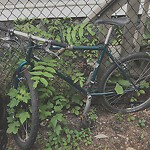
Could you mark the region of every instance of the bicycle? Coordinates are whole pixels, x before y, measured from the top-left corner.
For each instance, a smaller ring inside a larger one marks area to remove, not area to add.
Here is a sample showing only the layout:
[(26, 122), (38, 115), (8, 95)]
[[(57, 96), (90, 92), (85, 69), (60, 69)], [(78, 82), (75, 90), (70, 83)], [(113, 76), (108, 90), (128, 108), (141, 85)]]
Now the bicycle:
[[(150, 106), (149, 90), (150, 62), (150, 54), (147, 52), (141, 52), (132, 54), (120, 60), (118, 60), (112, 55), (110, 49), (109, 51), (108, 43), (114, 26), (125, 25), (130, 21), (126, 18), (120, 18), (122, 19), (98, 20), (97, 23), (100, 24), (110, 24), (111, 26), (108, 31), (104, 44), (102, 44), (95, 46), (74, 46), (52, 40), (50, 40), (29, 34), (14, 30), (4, 28), (0, 26), (0, 30), (4, 31), (9, 33), (9, 40), (11, 37), (18, 36), (28, 38), (28, 46), (26, 49), (26, 61), (21, 63), (15, 73), (14, 87), (17, 89), (21, 84), (29, 86), (28, 90), (31, 94), (31, 108), (32, 112), (30, 117), (23, 123), (17, 132), (14, 136), (17, 143), (22, 149), (28, 149), (32, 146), (35, 141), (37, 134), (39, 124), (38, 107), (38, 96), (36, 91), (33, 87), (33, 82), (30, 75), (29, 71), (32, 71), (33, 65), (32, 59), (36, 61), (41, 61), (41, 59), (35, 56), (33, 52), (39, 49), (47, 53), (48, 54), (52, 54), (56, 58), (63, 54), (64, 51), (69, 50), (96, 50), (100, 52), (100, 54), (96, 62), (93, 70), (89, 76), (87, 89), (83, 88), (77, 84), (69, 77), (56, 70), (56, 75), (68, 83), (80, 92), (87, 96), (87, 99), (83, 113), (81, 117), (83, 124), (87, 122), (87, 113), (89, 110), (91, 103), (93, 97), (103, 97), (101, 102), (106, 109), (114, 113), (118, 112), (123, 113), (127, 113), (134, 112), (145, 109)], [(101, 83), (97, 91), (92, 91), (93, 88), (96, 81), (96, 78), (105, 54), (108, 56), (111, 61), (111, 66), (107, 70), (101, 79)], [(28, 108), (29, 106), (23, 103), (20, 108)], [(30, 127), (30, 134), (27, 133)], [(42, 44), (37, 43), (39, 40)], [(8, 40), (6, 37), (4, 40)]]

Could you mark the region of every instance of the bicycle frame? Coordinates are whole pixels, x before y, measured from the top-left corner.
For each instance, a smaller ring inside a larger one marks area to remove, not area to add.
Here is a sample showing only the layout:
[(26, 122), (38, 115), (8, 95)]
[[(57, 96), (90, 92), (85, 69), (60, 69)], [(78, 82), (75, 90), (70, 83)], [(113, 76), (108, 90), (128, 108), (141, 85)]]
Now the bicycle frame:
[[(81, 116), (81, 120), (82, 120), (86, 119), (87, 115), (88, 110), (89, 111), (93, 95), (94, 96), (99, 96), (115, 94), (116, 93), (115, 90), (110, 92), (92, 92), (92, 88), (95, 82), (98, 71), (100, 67), (105, 54), (112, 60), (112, 63), (116, 65), (120, 71), (123, 76), (131, 83), (132, 83), (133, 87), (134, 87), (133, 90), (137, 89), (136, 88), (134, 84), (131, 80), (126, 73), (124, 69), (120, 63), (111, 53), (108, 48), (108, 44), (106, 43), (96, 46), (71, 46), (66, 48), (66, 49), (71, 50), (94, 50), (101, 51), (99, 56), (95, 64), (91, 79), (87, 87), (87, 89), (82, 88), (81, 86), (75, 83), (74, 82), (71, 78), (72, 77), (69, 77), (56, 70), (56, 75), (68, 83), (80, 92), (86, 95), (87, 99), (83, 113)], [(31, 57), (32, 59), (32, 52), (35, 48), (36, 47), (32, 47), (32, 42), (31, 45), (28, 49), (27, 52), (27, 59), (26, 57), (27, 62), (23, 62), (18, 69), (20, 71), (22, 71), (22, 67), (27, 64), (30, 64), (32, 67), (32, 64), (30, 60)], [(49, 49), (53, 48), (56, 50), (61, 50), (61, 47), (49, 47)], [(125, 91), (126, 92), (129, 90)], [(107, 38), (106, 39), (107, 41)]]
[[(104, 44), (100, 44), (102, 45), (94, 46), (74, 46), (67, 48), (70, 50), (90, 50), (95, 50), (100, 51), (100, 54), (95, 64), (95, 65), (90, 82), (88, 85), (87, 89), (83, 88), (72, 80), (70, 76), (64, 74), (57, 70), (56, 71), (56, 75), (65, 81), (70, 85), (72, 86), (80, 92), (86, 95), (97, 96), (109, 94), (112, 94), (112, 92), (105, 93), (101, 93), (97, 92), (96, 93), (92, 92), (91, 91), (96, 79), (96, 77), (98, 73), (98, 71), (101, 65), (101, 63), (104, 57), (104, 54), (107, 54), (116, 65), (119, 66), (119, 65), (116, 60), (109, 51), (108, 49), (108, 45)], [(32, 47), (32, 43), (30, 43), (30, 45), (27, 51), (26, 62), (22, 62), (19, 67), (18, 69), (18, 73), (22, 70), (23, 66), (29, 64), (31, 65), (31, 60), (30, 60), (32, 52), (35, 48), (41, 48), (39, 47)], [(60, 50), (60, 47), (50, 47), (50, 49)]]
[(96, 62), (92, 75), (91, 80), (87, 88), (87, 90), (78, 85), (79, 84), (74, 83), (74, 82), (70, 77), (66, 76), (60, 72), (58, 71), (56, 72), (58, 76), (64, 80), (71, 85), (80, 92), (84, 93), (83, 94), (95, 96), (96, 95), (104, 95), (101, 93), (92, 93), (91, 91), (93, 84), (94, 86), (95, 81), (98, 71), (99, 68), (101, 64), (103, 58), (106, 51), (108, 52), (107, 46), (105, 45), (101, 45), (97, 46), (76, 46), (72, 47), (72, 50), (94, 50), (101, 51), (101, 52)]
[[(46, 45), (50, 52), (51, 49), (56, 50), (61, 50), (62, 48), (66, 50), (94, 50), (101, 51), (99, 56), (95, 64), (91, 79), (88, 85), (87, 89), (82, 88), (81, 86), (75, 83), (74, 82), (69, 76), (65, 75), (62, 73), (56, 70), (56, 75), (68, 83), (80, 92), (86, 95), (95, 96), (105, 95), (112, 94), (112, 92), (105, 93), (101, 93), (97, 92), (96, 93), (92, 92), (92, 88), (95, 82), (98, 71), (100, 67), (105, 54), (111, 59), (113, 63), (117, 65), (118, 69), (119, 68), (123, 75), (127, 77), (125, 72), (123, 68), (121, 67), (117, 61), (109, 51), (108, 48), (108, 43), (113, 27), (110, 27), (110, 28), (107, 34), (104, 44), (102, 44), (95, 46), (67, 46), (63, 44), (60, 46), (58, 45), (61, 45), (61, 43), (57, 44), (54, 40), (54, 44), (50, 45), (52, 44), (49, 45), (48, 41), (45, 39), (30, 35), (30, 36), (26, 34), (18, 31), (14, 31), (15, 34), (21, 35), (25, 37), (27, 37), (29, 36), (29, 38), (38, 40), (43, 42), (47, 42), (47, 45)], [(27, 64), (33, 66), (30, 59), (32, 58), (36, 60), (37, 61), (35, 57), (32, 57), (32, 51), (34, 51), (34, 49), (41, 49), (40, 45), (34, 45), (33, 41), (32, 40), (29, 42), (29, 46), (27, 50), (26, 61), (26, 62), (21, 63), (18, 69), (18, 75), (22, 68), (23, 66)]]

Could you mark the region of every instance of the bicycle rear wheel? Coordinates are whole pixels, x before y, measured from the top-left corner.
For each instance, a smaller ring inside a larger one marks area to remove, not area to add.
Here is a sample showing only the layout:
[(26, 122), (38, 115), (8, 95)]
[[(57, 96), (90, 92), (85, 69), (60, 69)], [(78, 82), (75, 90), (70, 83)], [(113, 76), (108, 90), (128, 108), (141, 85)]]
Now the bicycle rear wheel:
[(123, 69), (125, 73), (125, 74), (114, 64), (112, 65), (104, 75), (102, 79), (101, 88), (100, 86), (101, 92), (105, 93), (104, 97), (103, 102), (104, 107), (110, 111), (113, 112), (127, 113), (134, 112), (145, 109), (146, 108), (150, 105), (150, 54), (146, 53), (139, 52), (139, 53), (129, 55), (120, 61), (119, 64)]
[[(39, 125), (39, 121), (38, 104), (38, 98), (36, 90), (33, 87), (33, 81), (31, 80), (31, 76), (28, 70), (27, 69), (23, 69), (18, 75), (17, 73), (18, 79), (15, 81), (14, 86), (19, 92), (17, 93), (19, 93), (17, 97), (20, 98), (18, 97), (26, 98), (23, 100), (19, 100), (22, 102), (20, 102), (15, 110), (14, 116), (15, 118), (20, 124), (17, 134), (14, 134), (14, 138), (19, 147), (24, 150), (28, 150), (31, 149), (31, 148), (34, 143), (36, 139)], [(25, 115), (25, 122), (23, 119), (21, 122), (20, 117), (21, 115)]]

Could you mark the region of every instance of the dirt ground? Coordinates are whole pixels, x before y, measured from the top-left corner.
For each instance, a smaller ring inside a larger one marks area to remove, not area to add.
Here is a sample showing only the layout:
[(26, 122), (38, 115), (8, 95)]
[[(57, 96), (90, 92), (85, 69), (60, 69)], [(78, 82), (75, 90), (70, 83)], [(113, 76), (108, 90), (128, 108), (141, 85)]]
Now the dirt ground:
[[(123, 115), (119, 114), (114, 114), (110, 113), (102, 108), (97, 108), (97, 113), (98, 117), (94, 123), (91, 130), (92, 130), (91, 136), (93, 141), (90, 145), (86, 146), (85, 147), (84, 143), (80, 143), (80, 149), (83, 150), (150, 150), (150, 109), (130, 114)], [(19, 150), (19, 149), (14, 142), (11, 136), (9, 136), (7, 150)], [(80, 119), (75, 116), (68, 116), (69, 122), (72, 123), (72, 126), (77, 127), (79, 120)], [(34, 150), (43, 150), (42, 145), (39, 143), (37, 141), (33, 149)], [(40, 134), (43, 130), (41, 129)]]

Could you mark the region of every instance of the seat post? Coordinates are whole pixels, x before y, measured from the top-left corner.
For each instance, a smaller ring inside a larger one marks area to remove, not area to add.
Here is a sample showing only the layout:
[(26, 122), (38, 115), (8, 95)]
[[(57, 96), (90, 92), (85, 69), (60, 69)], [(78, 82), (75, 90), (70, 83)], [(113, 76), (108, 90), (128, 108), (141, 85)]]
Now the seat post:
[(112, 32), (113, 26), (111, 26), (108, 31), (104, 44), (107, 45), (110, 38), (110, 36)]

